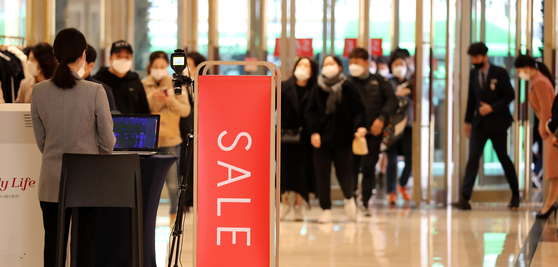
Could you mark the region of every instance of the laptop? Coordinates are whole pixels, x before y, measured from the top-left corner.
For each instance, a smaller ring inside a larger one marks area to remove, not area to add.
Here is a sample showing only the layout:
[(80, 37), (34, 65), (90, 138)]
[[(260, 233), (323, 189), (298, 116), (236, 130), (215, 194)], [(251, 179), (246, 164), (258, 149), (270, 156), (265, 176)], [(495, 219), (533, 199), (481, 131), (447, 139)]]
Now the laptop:
[(113, 154), (128, 154), (151, 155), (157, 154), (160, 122), (160, 115), (119, 115), (112, 115), (113, 123), (113, 131), (116, 138), (116, 143)]

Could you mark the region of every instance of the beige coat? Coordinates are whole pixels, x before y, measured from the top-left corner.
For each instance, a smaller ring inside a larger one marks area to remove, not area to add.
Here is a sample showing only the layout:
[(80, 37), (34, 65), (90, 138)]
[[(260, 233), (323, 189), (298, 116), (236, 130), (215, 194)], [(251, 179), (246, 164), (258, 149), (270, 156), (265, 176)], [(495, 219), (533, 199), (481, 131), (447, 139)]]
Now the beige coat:
[(16, 103), (31, 103), (32, 94), (33, 88), (36, 82), (36, 78), (32, 76), (30, 77), (25, 79), (21, 82), (16, 101)]
[[(554, 88), (548, 78), (539, 72), (536, 75), (532, 77), (529, 95), (529, 102), (540, 122), (538, 132), (547, 132), (546, 127), (547, 123), (552, 116), (552, 107), (555, 96)], [(549, 133), (549, 136), (543, 140), (544, 146), (543, 150), (544, 168), (544, 177), (547, 179), (558, 179), (558, 154), (558, 150), (553, 146), (552, 141), (553, 134)]]
[(76, 86), (71, 89), (60, 89), (49, 80), (39, 83), (34, 86), (31, 102), (31, 112), (34, 133), (38, 147), (42, 154), (42, 163), (39, 184), (39, 200), (47, 202), (58, 202), (61, 173), (62, 157), (64, 153), (93, 154), (111, 154), (116, 142), (113, 131), (113, 123), (105, 90), (100, 84), (85, 81), (78, 76), (76, 72), (72, 72), (75, 77), (79, 79)]
[[(175, 95), (172, 84), (172, 78), (169, 76), (165, 77), (158, 85), (150, 74), (142, 82), (144, 86), (149, 104), (152, 114), (159, 114), (161, 118), (159, 143), (159, 147), (173, 147), (181, 144), (182, 140), (180, 130), (180, 119), (189, 116), (191, 109), (187, 95)], [(156, 99), (153, 95), (156, 90), (166, 90), (169, 97), (168, 101), (166, 103), (162, 103)]]

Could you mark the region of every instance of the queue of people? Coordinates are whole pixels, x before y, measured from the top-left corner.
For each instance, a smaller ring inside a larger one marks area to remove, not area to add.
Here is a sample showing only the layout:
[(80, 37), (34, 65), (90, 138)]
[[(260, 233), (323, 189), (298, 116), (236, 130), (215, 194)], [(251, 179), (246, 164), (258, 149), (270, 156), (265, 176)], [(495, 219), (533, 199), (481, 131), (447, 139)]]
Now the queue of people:
[[(385, 187), (388, 204), (394, 205), (400, 197), (405, 201), (410, 201), (412, 196), (407, 185), (412, 174), (413, 85), (414, 65), (410, 54), (404, 49), (396, 49), (389, 58), (372, 58), (364, 48), (355, 48), (349, 55), (348, 71), (344, 70), (343, 63), (339, 57), (326, 55), (320, 66), (313, 58), (303, 57), (298, 59), (293, 70), (293, 76), (282, 83), (282, 141), (281, 219), (285, 219), (292, 209), (298, 222), (304, 219), (311, 191), (317, 196), (322, 213), (318, 221), (322, 223), (332, 222), (331, 182), (332, 162), (344, 199), (345, 211), (350, 219), (356, 219), (359, 208), (364, 216), (370, 216), (371, 199), (386, 175)], [(66, 56), (50, 44), (42, 43), (29, 48), (27, 68), (33, 77), (22, 81), (17, 102), (32, 102), (34, 88), (46, 81), (57, 81), (56, 87), (72, 88), (86, 81), (85, 86), (101, 85), (104, 93), (102, 99), (113, 113), (161, 115), (160, 151), (185, 156), (184, 142), (193, 128), (192, 101), (187, 94), (175, 95), (172, 89), (172, 80), (168, 73), (169, 57), (165, 52), (159, 51), (151, 53), (146, 76), (142, 81), (139, 75), (132, 71), (133, 47), (125, 41), (117, 41), (110, 48), (110, 66), (101, 68), (95, 75), (91, 75), (97, 55), (93, 47), (86, 45), (82, 55), (74, 51)], [(454, 206), (466, 210), (471, 209), (470, 201), (485, 144), (490, 139), (504, 169), (512, 193), (509, 208), (518, 208), (521, 201), (517, 176), (506, 147), (507, 131), (513, 120), (508, 107), (515, 96), (507, 70), (489, 63), (487, 46), (479, 42), (470, 46), (468, 53), (474, 67), (470, 72), (469, 93), (465, 123), (466, 136), (470, 138), (469, 158), (459, 201)], [(529, 56), (522, 55), (516, 58), (515, 67), (521, 79), (531, 81), (529, 101), (541, 123), (538, 130), (544, 142), (545, 178), (551, 181), (549, 200), (545, 204), (539, 217), (546, 218), (558, 211), (555, 201), (558, 196), (558, 171), (552, 163), (558, 156), (558, 108), (552, 77), (546, 66)], [(169, 171), (166, 182), (171, 200), (171, 222), (176, 216), (178, 201), (176, 195), (180, 174), (184, 172), (185, 162)], [(206, 59), (197, 52), (189, 52), (187, 60), (189, 70), (185, 75), (194, 76), (194, 69)], [(354, 153), (354, 139), (365, 140), (367, 154)], [(74, 29), (63, 33), (81, 38), (78, 31)], [(404, 157), (405, 168), (399, 173), (399, 158)], [(191, 189), (187, 206), (193, 206)], [(192, 168), (187, 181), (192, 182)], [(71, 79), (72, 70), (77, 78)]]
[[(411, 198), (406, 186), (411, 173), (412, 129), (412, 114), (412, 81), (412, 71), (408, 67), (409, 54), (402, 53), (403, 49), (396, 50), (390, 59), (382, 58), (372, 59), (364, 48), (355, 48), (349, 55), (349, 77), (344, 74), (342, 61), (337, 56), (325, 56), (320, 73), (316, 62), (309, 58), (300, 58), (296, 64), (291, 78), (282, 83), (282, 152), (281, 207), (280, 216), (283, 221), (292, 209), (296, 221), (304, 220), (304, 209), (307, 205), (309, 192), (314, 192), (319, 200), (322, 213), (318, 220), (319, 224), (332, 222), (331, 205), (331, 167), (333, 162), (337, 179), (344, 197), (345, 211), (350, 219), (355, 220), (359, 209), (366, 216), (370, 216), (370, 202), (376, 187), (376, 176), (383, 180), (382, 174), (387, 172), (388, 178), (387, 194), (389, 203), (394, 205), (397, 199), (395, 190), (398, 155), (405, 156), (406, 167), (400, 180), (399, 191), (405, 201)], [(367, 153), (363, 155), (353, 153), (353, 143), (355, 138), (365, 139)], [(404, 123), (404, 130), (394, 134), (396, 123)], [(403, 113), (404, 120), (394, 121), (393, 114)], [(383, 163), (379, 160), (382, 152), (386, 152)], [(359, 187), (359, 177), (362, 172), (362, 181)], [(377, 172), (378, 163), (383, 171)]]

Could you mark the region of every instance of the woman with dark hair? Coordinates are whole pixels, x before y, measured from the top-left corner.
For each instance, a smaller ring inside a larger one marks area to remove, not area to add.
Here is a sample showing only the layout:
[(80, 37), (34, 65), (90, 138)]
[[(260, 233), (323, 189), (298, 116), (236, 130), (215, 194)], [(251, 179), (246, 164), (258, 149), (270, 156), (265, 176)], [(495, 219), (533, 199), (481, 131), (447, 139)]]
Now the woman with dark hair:
[(541, 211), (537, 216), (539, 218), (548, 218), (552, 213), (557, 212), (558, 206), (556, 202), (558, 195), (558, 156), (558, 150), (552, 145), (552, 138), (558, 127), (558, 118), (554, 118), (553, 111), (557, 109), (558, 104), (554, 103), (555, 99), (555, 85), (551, 73), (544, 63), (538, 62), (533, 58), (527, 55), (520, 55), (515, 60), (514, 65), (521, 79), (530, 82), (529, 102), (540, 122), (538, 130), (543, 140), (544, 145), (543, 149), (544, 171), (544, 177), (550, 181), (550, 185), (548, 198)]
[[(160, 114), (161, 120), (159, 138), (159, 152), (170, 153), (178, 157), (180, 156), (180, 146), (183, 141), (181, 137), (179, 124), (181, 118), (187, 117), (190, 113), (191, 107), (186, 94), (179, 95), (175, 95), (172, 82), (172, 78), (168, 75), (167, 69), (169, 65), (168, 56), (164, 51), (157, 51), (150, 55), (149, 62), (146, 69), (148, 76), (142, 81), (146, 94), (150, 109), (152, 114)], [(178, 166), (175, 164), (169, 171), (166, 178), (166, 185), (171, 202), (170, 211), (171, 227), (173, 226), (177, 216), (178, 200), (178, 187), (179, 177)]]
[[(199, 65), (205, 61), (207, 60), (204, 56), (197, 52), (194, 51), (192, 52), (187, 53), (187, 60), (188, 68), (184, 70), (184, 75), (186, 75), (192, 78), (193, 80), (195, 72), (195, 71), (198, 65)], [(200, 70), (200, 76), (202, 70)]]
[(28, 57), (27, 70), (34, 76), (25, 79), (21, 82), (16, 101), (18, 103), (30, 103), (31, 101), (32, 89), (35, 84), (50, 79), (53, 75), (58, 63), (54, 55), (53, 48), (49, 43), (40, 43), (30, 49)]
[[(405, 55), (402, 53), (398, 54), (393, 54), (390, 60), (390, 71), (394, 77), (389, 80), (395, 91), (397, 98), (403, 99), (409, 103), (405, 113), (407, 119), (407, 123), (401, 137), (395, 143), (390, 145), (386, 151), (388, 163), (386, 173), (387, 180), (386, 185), (387, 200), (390, 205), (394, 205), (397, 200), (397, 192), (399, 192), (405, 201), (410, 201), (412, 197), (409, 190), (406, 186), (410, 177), (412, 170), (412, 127), (413, 121), (412, 88), (412, 83), (405, 77), (408, 77), (408, 67)], [(398, 155), (404, 156), (405, 166), (397, 185), (398, 161)]]
[(342, 61), (336, 56), (328, 56), (323, 59), (322, 74), (318, 76), (317, 83), (311, 90), (305, 114), (305, 122), (308, 132), (311, 136), (311, 143), (314, 147), (313, 152), (314, 169), (317, 181), (317, 193), (323, 213), (319, 219), (320, 223), (332, 223), (331, 206), (331, 162), (335, 164), (336, 174), (345, 199), (345, 211), (351, 220), (355, 220), (357, 214), (356, 203), (353, 197), (353, 187), (352, 160), (353, 154), (352, 145), (355, 135), (363, 139), (367, 132), (364, 119), (365, 113), (363, 104), (356, 88), (343, 73)]
[(312, 164), (311, 155), (312, 147), (310, 143), (310, 137), (304, 123), (304, 111), (308, 103), (310, 91), (317, 82), (318, 72), (318, 64), (313, 60), (307, 57), (301, 57), (296, 63), (293, 71), (294, 75), (289, 79), (281, 83), (281, 131), (284, 138), (281, 144), (281, 172), (282, 176), (281, 183), (281, 189), (282, 201), (280, 213), (281, 220), (284, 220), (286, 216), (290, 211), (293, 204), (294, 208), (295, 221), (304, 221), (304, 212), (303, 208), (304, 200), (308, 201), (312, 180)]
[[(112, 153), (116, 140), (113, 134), (113, 125), (107, 96), (104, 89), (101, 85), (83, 80), (77, 73), (85, 64), (87, 43), (82, 33), (75, 29), (71, 28), (60, 31), (54, 41), (54, 53), (59, 63), (54, 72), (52, 79), (35, 85), (31, 99), (31, 109), (33, 128), (37, 144), (43, 156), (39, 184), (39, 198), (43, 216), (43, 223), (45, 232), (44, 259), (44, 266), (55, 266), (57, 241), (58, 205), (62, 160), (63, 153), (98, 154), (108, 154)], [(78, 266), (95, 266), (94, 260), (95, 256), (94, 252), (96, 231), (98, 220), (99, 208), (79, 208), (78, 251), (76, 256)], [(67, 211), (65, 237), (68, 238), (69, 220), (72, 212)]]

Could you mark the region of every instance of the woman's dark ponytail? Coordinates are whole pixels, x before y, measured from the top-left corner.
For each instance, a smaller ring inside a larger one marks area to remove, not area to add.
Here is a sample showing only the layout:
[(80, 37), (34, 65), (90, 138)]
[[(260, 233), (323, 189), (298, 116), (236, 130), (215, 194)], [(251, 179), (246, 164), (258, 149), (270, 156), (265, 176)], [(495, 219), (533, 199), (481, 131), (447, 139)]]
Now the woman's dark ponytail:
[(541, 62), (537, 62), (538, 68), (541, 73), (549, 79), (553, 87), (556, 87), (555, 80), (552, 76), (551, 72), (545, 64)]
[(56, 37), (53, 45), (55, 57), (58, 59), (59, 63), (55, 71), (52, 81), (56, 86), (62, 89), (72, 89), (77, 83), (77, 79), (73, 74), (68, 64), (75, 63), (83, 54), (83, 53), (87, 48), (87, 43), (83, 34), (75, 28), (68, 28), (59, 32)]
[(555, 87), (555, 80), (552, 76), (551, 72), (545, 64), (541, 62), (537, 62), (534, 58), (528, 55), (520, 55), (515, 59), (514, 63), (514, 67), (517, 68), (531, 67), (532, 68), (537, 69), (546, 77), (550, 80), (551, 84)]

